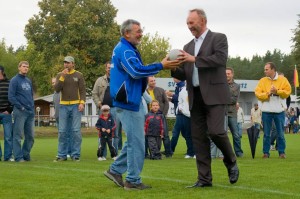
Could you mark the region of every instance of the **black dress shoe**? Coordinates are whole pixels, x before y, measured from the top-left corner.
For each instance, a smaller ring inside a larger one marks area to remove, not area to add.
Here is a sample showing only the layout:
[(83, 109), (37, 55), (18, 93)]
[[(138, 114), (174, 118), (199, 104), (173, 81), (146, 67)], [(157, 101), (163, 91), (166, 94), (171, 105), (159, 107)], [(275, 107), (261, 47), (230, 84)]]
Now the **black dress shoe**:
[(235, 164), (232, 168), (228, 169), (228, 174), (230, 183), (233, 184), (237, 182), (239, 177), (239, 170), (237, 164)]
[(204, 184), (198, 181), (196, 183), (191, 186), (187, 186), (186, 188), (201, 188), (208, 187), (212, 187), (212, 184), (208, 183), (209, 184)]

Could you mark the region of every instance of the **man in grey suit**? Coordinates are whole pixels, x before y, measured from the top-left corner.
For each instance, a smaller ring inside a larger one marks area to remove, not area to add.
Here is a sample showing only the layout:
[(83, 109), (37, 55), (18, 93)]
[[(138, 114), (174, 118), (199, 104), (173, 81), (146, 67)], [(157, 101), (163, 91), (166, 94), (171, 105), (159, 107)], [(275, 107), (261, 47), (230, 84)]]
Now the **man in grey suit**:
[(210, 144), (209, 136), (224, 155), (223, 161), (227, 169), (230, 183), (232, 184), (237, 182), (239, 175), (236, 158), (224, 127), (225, 112), (226, 110), (225, 105), (230, 103), (230, 94), (225, 72), (228, 53), (228, 45), (226, 35), (210, 31), (207, 27), (207, 19), (204, 10), (200, 9), (194, 9), (189, 12), (187, 20), (187, 26), (195, 38), (184, 46), (182, 53), (178, 59), (184, 62), (182, 66), (171, 72), (172, 77), (182, 80), (186, 80), (189, 99), (189, 105), (191, 113), (191, 130), (194, 149), (196, 156), (196, 160), (198, 172), (198, 179), (196, 183), (188, 188), (207, 187), (212, 187)]

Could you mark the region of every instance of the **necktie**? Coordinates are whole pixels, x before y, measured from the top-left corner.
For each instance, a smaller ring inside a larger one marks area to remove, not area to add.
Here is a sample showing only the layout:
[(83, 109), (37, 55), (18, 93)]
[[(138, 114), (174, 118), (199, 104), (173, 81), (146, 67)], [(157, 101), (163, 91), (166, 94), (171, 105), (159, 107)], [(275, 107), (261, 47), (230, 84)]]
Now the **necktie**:
[[(194, 63), (194, 66), (192, 78), (192, 82), (194, 87), (195, 87), (199, 86), (199, 82), (198, 69), (195, 65)], [(194, 52), (194, 56), (198, 56), (197, 55), (199, 51), (202, 43), (202, 39), (200, 36), (199, 38), (194, 40), (195, 44)]]

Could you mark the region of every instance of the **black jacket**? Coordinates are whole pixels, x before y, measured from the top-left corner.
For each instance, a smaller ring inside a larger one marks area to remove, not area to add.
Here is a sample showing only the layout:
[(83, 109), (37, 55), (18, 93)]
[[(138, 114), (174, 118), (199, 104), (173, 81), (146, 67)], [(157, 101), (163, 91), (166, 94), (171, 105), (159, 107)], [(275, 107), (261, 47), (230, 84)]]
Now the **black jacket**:
[[(103, 116), (103, 114), (102, 113), (99, 117), (99, 118), (95, 126), (96, 126), (96, 127), (99, 131), (99, 137), (106, 137), (106, 136), (110, 137), (114, 137), (114, 131), (116, 127), (115, 123), (111, 115), (109, 113), (108, 118), (105, 119)], [(105, 130), (103, 133), (102, 128), (109, 129), (110, 129), (110, 133), (107, 133)]]
[(149, 136), (159, 136), (164, 137), (165, 133), (167, 133), (166, 119), (165, 118), (161, 111), (159, 111), (155, 113), (151, 111), (145, 116), (145, 127), (144, 125), (145, 130), (145, 134)]

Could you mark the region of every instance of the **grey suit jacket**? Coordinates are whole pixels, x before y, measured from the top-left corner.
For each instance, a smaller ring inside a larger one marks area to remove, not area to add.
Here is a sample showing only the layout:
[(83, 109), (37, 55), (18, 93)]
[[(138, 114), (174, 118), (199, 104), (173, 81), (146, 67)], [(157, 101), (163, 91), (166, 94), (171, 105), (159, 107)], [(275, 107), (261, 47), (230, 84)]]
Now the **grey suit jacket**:
[[(164, 116), (168, 116), (167, 115), (169, 108), (169, 102), (166, 94), (164, 89), (159, 87), (155, 87), (153, 91), (154, 93), (155, 99), (158, 100), (160, 108), (160, 109), (162, 112)], [(147, 88), (147, 92), (149, 95), (149, 92)]]
[[(200, 86), (201, 93), (205, 104), (208, 105), (229, 104), (230, 100), (230, 94), (228, 85), (226, 77), (226, 65), (228, 54), (228, 47), (227, 38), (225, 34), (212, 32), (209, 30), (205, 38), (197, 55), (195, 64), (198, 69), (199, 82)], [(187, 80), (187, 87), (189, 98), (189, 104), (190, 110), (192, 109), (194, 94), (192, 80), (192, 76), (194, 67), (194, 63), (185, 63), (175, 71), (171, 72), (172, 77), (182, 80)], [(195, 48), (194, 40), (192, 40), (187, 44), (185, 45), (183, 50), (187, 52), (192, 55), (194, 55), (194, 46)]]

